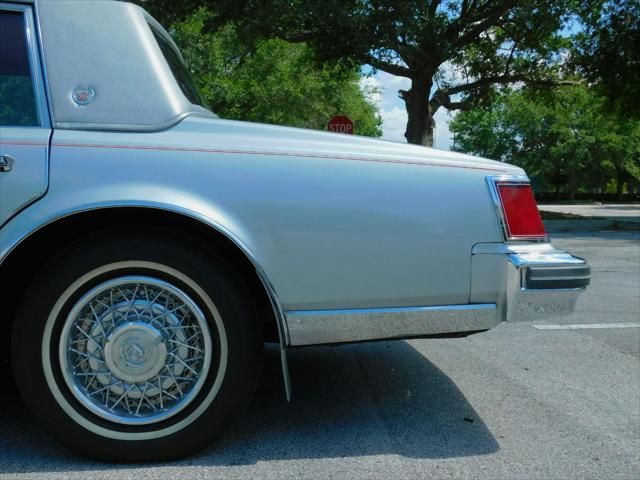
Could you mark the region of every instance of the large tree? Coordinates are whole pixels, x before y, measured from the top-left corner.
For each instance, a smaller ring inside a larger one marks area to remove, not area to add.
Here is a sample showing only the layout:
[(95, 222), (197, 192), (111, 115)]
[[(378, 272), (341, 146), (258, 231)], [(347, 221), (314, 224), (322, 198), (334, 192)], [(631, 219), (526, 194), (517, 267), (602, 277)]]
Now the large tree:
[(356, 134), (368, 136), (381, 136), (380, 120), (376, 107), (359, 87), (360, 76), (357, 69), (339, 65), (320, 65), (315, 61), (312, 50), (304, 44), (292, 44), (280, 39), (263, 40), (250, 48), (240, 40), (233, 25), (227, 24), (213, 32), (202, 31), (204, 25), (214, 14), (205, 8), (197, 8), (195, 12), (171, 25), (170, 32), (181, 47), (181, 51), (206, 101), (214, 112), (225, 118), (317, 129), (325, 129), (329, 119), (338, 114), (346, 114), (353, 120)]
[(208, 25), (212, 30), (229, 21), (234, 22), (242, 38), (249, 43), (259, 38), (276, 37), (292, 42), (304, 42), (313, 46), (319, 60), (337, 60), (370, 65), (375, 69), (410, 79), (410, 89), (398, 91), (406, 106), (408, 121), (405, 136), (410, 143), (433, 145), (434, 115), (441, 107), (451, 110), (470, 108), (483, 100), (494, 85), (521, 82), (552, 84), (558, 81), (558, 53), (567, 43), (559, 32), (570, 10), (572, 0), (243, 0), (138, 0), (166, 23), (180, 18), (198, 6), (204, 5), (218, 13)]

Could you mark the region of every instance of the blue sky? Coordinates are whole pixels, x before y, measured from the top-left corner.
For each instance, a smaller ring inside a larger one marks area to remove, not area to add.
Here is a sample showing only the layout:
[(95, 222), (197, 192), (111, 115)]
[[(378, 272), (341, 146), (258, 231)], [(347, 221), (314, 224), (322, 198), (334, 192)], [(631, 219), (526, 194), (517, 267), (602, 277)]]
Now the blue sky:
[[(365, 92), (374, 88), (380, 92), (368, 95), (377, 106), (383, 121), (383, 139), (406, 143), (404, 135), (407, 119), (404, 103), (398, 96), (398, 89), (409, 89), (410, 79), (395, 76), (379, 71), (372, 76), (363, 77), (361, 84)], [(436, 126), (434, 148), (449, 150), (452, 136), (448, 126), (450, 115), (446, 109), (440, 108), (435, 116)]]

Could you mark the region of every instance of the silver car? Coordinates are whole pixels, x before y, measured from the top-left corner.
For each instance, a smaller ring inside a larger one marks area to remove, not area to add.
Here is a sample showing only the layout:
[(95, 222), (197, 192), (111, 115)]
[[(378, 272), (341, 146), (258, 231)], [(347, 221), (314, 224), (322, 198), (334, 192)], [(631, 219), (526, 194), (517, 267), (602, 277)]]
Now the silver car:
[(488, 330), (501, 322), (543, 318), (570, 313), (591, 275), (587, 261), (555, 249), (548, 241), (525, 171), (515, 166), (456, 153), (338, 134), (224, 120), (206, 109), (169, 34), (141, 8), (124, 2), (0, 0), (0, 264), (2, 352), (10, 352), (16, 381), (27, 405), (61, 443), (85, 455), (116, 461), (168, 459), (190, 454), (220, 436), (248, 403), (258, 383), (264, 341), (279, 342), (286, 399), (291, 395), (286, 349), (300, 346), (410, 337), (463, 336)]

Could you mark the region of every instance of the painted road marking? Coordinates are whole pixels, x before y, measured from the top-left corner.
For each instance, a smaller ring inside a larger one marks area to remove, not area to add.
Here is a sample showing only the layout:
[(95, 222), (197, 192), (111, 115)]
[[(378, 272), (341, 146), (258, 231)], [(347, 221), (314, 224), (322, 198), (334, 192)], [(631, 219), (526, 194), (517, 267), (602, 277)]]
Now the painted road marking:
[(640, 323), (605, 323), (603, 324), (581, 324), (559, 325), (550, 324), (548, 325), (533, 325), (534, 328), (541, 330), (557, 330), (592, 329), (624, 328), (640, 328)]

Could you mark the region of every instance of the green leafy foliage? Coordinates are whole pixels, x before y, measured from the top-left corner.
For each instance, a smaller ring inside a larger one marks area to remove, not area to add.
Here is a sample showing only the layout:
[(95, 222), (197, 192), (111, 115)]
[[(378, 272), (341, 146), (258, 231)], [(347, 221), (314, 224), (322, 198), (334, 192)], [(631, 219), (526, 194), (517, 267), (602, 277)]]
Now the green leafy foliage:
[(30, 77), (26, 76), (12, 75), (0, 75), (0, 126), (4, 125), (17, 126), (33, 126), (38, 125), (38, 121), (34, 93)]
[(580, 3), (578, 11), (585, 28), (577, 34), (575, 40), (575, 55), (572, 62), (596, 87), (605, 98), (609, 107), (617, 110), (620, 115), (640, 118), (640, 0), (587, 0)]
[(614, 189), (621, 196), (626, 184), (629, 190), (640, 184), (640, 122), (622, 118), (608, 111), (605, 99), (598, 97), (583, 84), (544, 92), (534, 89), (507, 90), (495, 97), (492, 105), (458, 113), (449, 127), (455, 135), (455, 149), (512, 163), (523, 167), (536, 180), (540, 191), (566, 190), (572, 200), (579, 189), (606, 191)]
[(236, 33), (243, 42), (253, 45), (267, 38), (278, 38), (293, 42), (304, 42), (312, 48), (316, 59), (322, 62), (340, 62), (345, 65), (369, 64), (374, 68), (411, 79), (411, 89), (397, 92), (407, 106), (408, 122), (405, 136), (410, 143), (432, 145), (433, 139), (434, 113), (442, 107), (452, 110), (471, 108), (485, 101), (494, 85), (518, 82), (557, 83), (559, 79), (559, 53), (570, 44), (560, 33), (577, 0), (248, 0), (146, 0), (141, 3), (164, 22), (171, 22), (190, 14), (198, 4), (218, 13), (205, 21), (205, 28), (213, 32), (231, 21), (236, 27)]
[(204, 30), (204, 26), (213, 19), (214, 15), (204, 8), (199, 8), (190, 16), (173, 24), (170, 32), (180, 47), (188, 67), (192, 72), (204, 98), (214, 112), (224, 118), (261, 122), (316, 129), (325, 129), (329, 120), (335, 115), (341, 114), (349, 116), (354, 122), (356, 135), (381, 136), (381, 122), (376, 109), (359, 87), (360, 76), (357, 68), (334, 64), (320, 64), (315, 60), (312, 50), (304, 44), (293, 44), (280, 39), (263, 40), (250, 47), (240, 39), (234, 26), (226, 23), (214, 32)]

